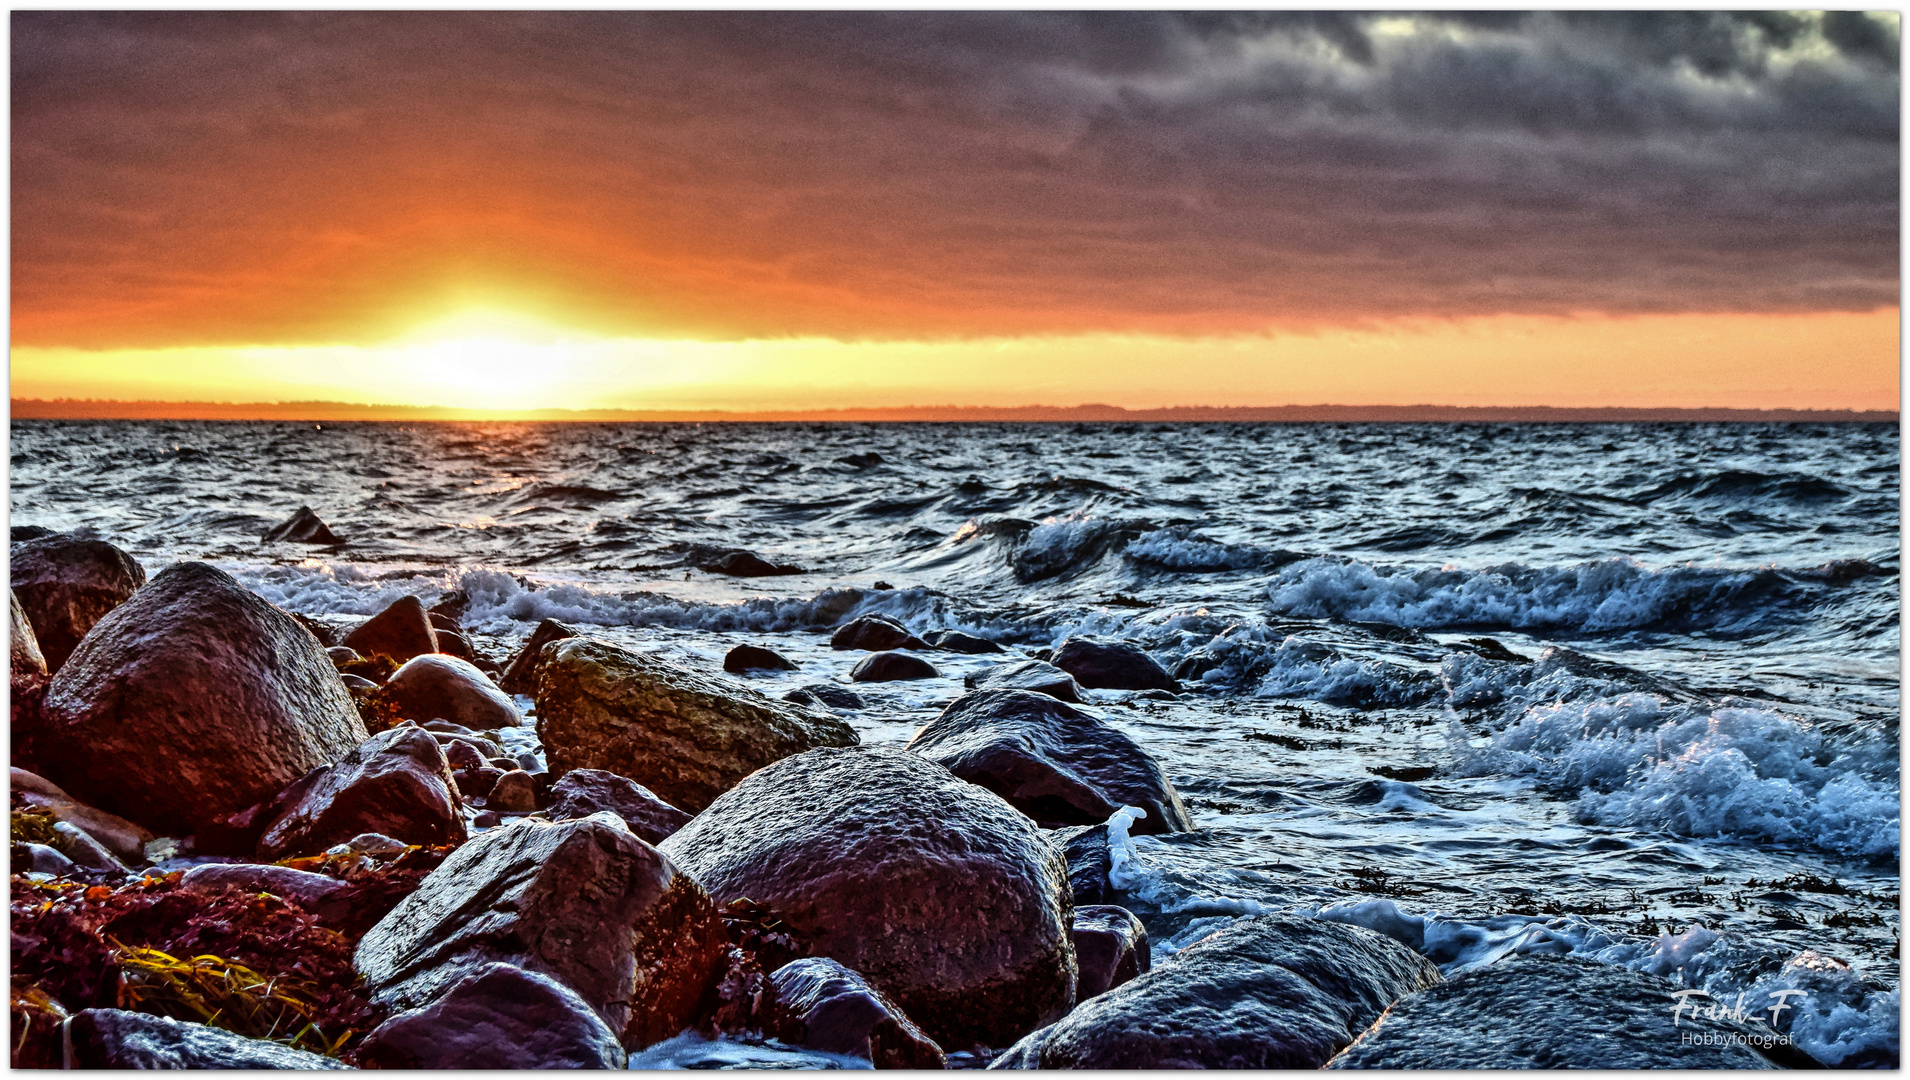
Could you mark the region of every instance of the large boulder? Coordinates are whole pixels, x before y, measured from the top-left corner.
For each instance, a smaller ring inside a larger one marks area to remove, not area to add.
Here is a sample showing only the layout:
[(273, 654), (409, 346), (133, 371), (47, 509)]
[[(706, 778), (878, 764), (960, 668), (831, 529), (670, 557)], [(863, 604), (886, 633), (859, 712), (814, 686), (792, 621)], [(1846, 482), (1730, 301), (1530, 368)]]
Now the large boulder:
[(1038, 822), (1049, 825), (1088, 825), (1103, 822), (1123, 806), (1140, 807), (1147, 815), (1131, 829), (1135, 835), (1188, 831), (1193, 827), (1179, 795), (1157, 762), (1130, 738), (1098, 718), (1047, 695), (1021, 690), (982, 690), (963, 695), (916, 733), (906, 748), (922, 754), (959, 777), (989, 789)]
[(1161, 665), (1139, 647), (1123, 642), (1108, 642), (1085, 637), (1069, 637), (1055, 649), (1051, 662), (1073, 676), (1082, 687), (1098, 689), (1179, 691), (1178, 683)]
[(1149, 938), (1143, 924), (1133, 913), (1120, 906), (1088, 904), (1076, 906), (1074, 914), (1073, 934), (1078, 970), (1077, 1001), (1084, 1001), (1131, 980), (1151, 969)]
[(9, 648), (10, 652), (9, 706), (11, 759), (14, 764), (37, 766), (44, 725), (42, 705), (48, 676), (46, 661), (37, 644), (29, 621), (16, 595), (10, 592)]
[(834, 716), (790, 707), (728, 681), (721, 681), (673, 663), (585, 637), (556, 642), (545, 650), (537, 695), (537, 729), (554, 780), (577, 768), (601, 769), (636, 780), (674, 806), (697, 813), (743, 778), (774, 761), (820, 746), (853, 746), (858, 740), (853, 730)]
[(10, 551), (10, 584), (31, 626), (48, 669), (57, 673), (89, 631), (108, 613), (131, 597), (147, 581), (145, 570), (128, 553), (104, 541), (70, 533), (58, 533), (12, 544)]
[(358, 713), (323, 648), (304, 627), (221, 571), (200, 562), (171, 566), (98, 623), (47, 687), (44, 774), (79, 799), (167, 835), (183, 835), (219, 816), (257, 804), (311, 771), (345, 756), (368, 737)]
[(969, 674), (964, 679), (964, 684), (968, 689), (1021, 690), (1044, 694), (1062, 701), (1076, 703), (1081, 702), (1080, 688), (1073, 677), (1061, 669), (1047, 662), (1031, 659), (997, 665), (983, 671)]
[(348, 1068), (337, 1060), (260, 1039), (252, 1039), (204, 1024), (115, 1009), (86, 1009), (70, 1017), (64, 1024), (65, 1068), (88, 1070), (111, 1069), (158, 1069), (331, 1070)]
[(945, 1053), (894, 1004), (857, 974), (834, 960), (813, 957), (794, 960), (769, 975), (783, 1020), (777, 1035), (787, 1044), (867, 1059), (878, 1069), (946, 1069)]
[(580, 636), (575, 629), (555, 619), (544, 619), (533, 631), (525, 643), (509, 662), (499, 681), (500, 688), (508, 695), (535, 696), (545, 646), (560, 640)]
[(104, 847), (123, 864), (136, 866), (145, 862), (146, 845), (155, 839), (153, 833), (126, 819), (78, 802), (56, 785), (37, 775), (19, 768), (11, 768), (9, 785), (12, 795), (23, 805), (49, 813), (55, 821), (67, 823), (87, 834)]
[(814, 955), (830, 957), (858, 972), (943, 1047), (1000, 1046), (1065, 1013), (1074, 1002), (1075, 964), (1070, 934), (1072, 905), (1061, 856), (1026, 817), (999, 799), (912, 752), (861, 747), (812, 750), (761, 769), (720, 798), (660, 846), (721, 903), (746, 898), (769, 908)]
[(309, 506), (301, 506), (290, 518), (268, 530), (262, 537), (263, 542), (287, 542), (317, 545), (336, 545), (344, 543)]
[(1323, 1065), (1401, 997), (1439, 982), (1439, 972), (1429, 961), (1392, 939), (1356, 926), (1283, 916), (1259, 916), (1241, 920), (1175, 954), (1147, 973), (1084, 1002), (1063, 1020), (1020, 1041), (990, 1067), (1059, 1069), (1311, 1069)]
[(670, 805), (642, 786), (624, 777), (600, 770), (578, 768), (566, 774), (551, 787), (546, 816), (551, 821), (571, 820), (607, 810), (623, 819), (628, 827), (647, 842), (657, 845), (689, 822), (691, 816)]
[(364, 833), (380, 833), (412, 844), (431, 845), (461, 842), (467, 837), (455, 781), (439, 743), (427, 731), (408, 723), (373, 736), (336, 763), (301, 781), (301, 790), (264, 829), (258, 844), (259, 857), (269, 860), (312, 855)]
[(339, 643), (367, 657), (382, 655), (401, 665), (417, 656), (436, 653), (438, 649), (434, 631), (422, 602), (415, 596), (406, 595), (400, 598), (345, 636)]
[(359, 1061), (383, 1069), (623, 1069), (628, 1056), (613, 1030), (577, 993), (551, 977), (499, 962), (479, 968), (428, 1005), (395, 1015), (370, 1033), (357, 1049)]
[(1680, 1012), (1673, 984), (1653, 975), (1575, 957), (1519, 956), (1470, 972), (1400, 1000), (1327, 1066), (1339, 1069), (1496, 1069), (1705, 1070), (1774, 1068), (1773, 1060), (1752, 1047), (1768, 1042), (1787, 1067), (1820, 1067), (1797, 1050), (1776, 1045), (1769, 1028), (1699, 1013), (1698, 1008), (1715, 1003), (1699, 995)]
[(917, 638), (902, 624), (886, 616), (870, 614), (857, 617), (834, 631), (831, 638), (832, 649), (880, 651), (899, 649), (921, 649), (927, 647), (926, 643)]
[(463, 659), (441, 654), (420, 655), (403, 663), (387, 680), (384, 693), (403, 717), (422, 723), (434, 719), (447, 720), (476, 731), (520, 726), (523, 718), (512, 701), (484, 673)]

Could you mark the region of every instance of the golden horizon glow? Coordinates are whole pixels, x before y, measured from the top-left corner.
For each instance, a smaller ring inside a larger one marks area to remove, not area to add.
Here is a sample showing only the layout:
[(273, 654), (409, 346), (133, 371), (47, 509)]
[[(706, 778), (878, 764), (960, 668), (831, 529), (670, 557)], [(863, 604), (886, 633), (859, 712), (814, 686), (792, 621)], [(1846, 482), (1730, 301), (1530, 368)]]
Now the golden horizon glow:
[(824, 409), (845, 407), (1071, 405), (1097, 402), (1128, 407), (1310, 405), (1314, 404), (1605, 407), (1896, 409), (1899, 396), (1899, 312), (1895, 307), (1866, 313), (1525, 316), (1390, 320), (1303, 332), (1201, 337), (1092, 334), (851, 343), (825, 338), (713, 341), (593, 337), (500, 305), (451, 311), (381, 346), (303, 345), (101, 350), (24, 346), (12, 349), (12, 397), (229, 402), (310, 401), (480, 409)]

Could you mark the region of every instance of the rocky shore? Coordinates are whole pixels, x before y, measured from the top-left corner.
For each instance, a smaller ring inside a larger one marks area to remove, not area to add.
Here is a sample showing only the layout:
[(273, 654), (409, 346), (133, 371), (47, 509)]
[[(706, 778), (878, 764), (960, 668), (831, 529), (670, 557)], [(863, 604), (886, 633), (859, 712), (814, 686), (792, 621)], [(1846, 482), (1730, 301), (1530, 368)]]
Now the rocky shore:
[[(1198, 827), (1165, 771), (1146, 748), (1081, 706), (1082, 687), (1174, 695), (1176, 679), (1136, 646), (1079, 637), (1041, 656), (1008, 655), (902, 748), (864, 746), (836, 712), (856, 699), (840, 681), (769, 697), (746, 685), (746, 672), (787, 666), (773, 650), (739, 643), (718, 671), (694, 670), (546, 620), (513, 656), (484, 656), (460, 627), (461, 598), (406, 598), (352, 626), (277, 609), (216, 567), (187, 561), (151, 573), (105, 540), (15, 529), (10, 600), (12, 1062), (15, 1067), (622, 1068), (676, 1039), (701, 1038), (883, 1068), (1756, 1067), (1811, 1065), (1796, 1052), (1760, 1046), (1755, 1023), (1677, 1014), (1668, 980), (1550, 957), (1516, 957), (1451, 980), (1415, 949), (1367, 928), (1284, 914), (1242, 919), (1153, 965), (1146, 930), (1115, 883), (1110, 840)], [(832, 631), (849, 683), (932, 677), (936, 653), (999, 652), (994, 642), (863, 615)], [(325, 523), (304, 513), (285, 524), (283, 539), (325, 543)]]

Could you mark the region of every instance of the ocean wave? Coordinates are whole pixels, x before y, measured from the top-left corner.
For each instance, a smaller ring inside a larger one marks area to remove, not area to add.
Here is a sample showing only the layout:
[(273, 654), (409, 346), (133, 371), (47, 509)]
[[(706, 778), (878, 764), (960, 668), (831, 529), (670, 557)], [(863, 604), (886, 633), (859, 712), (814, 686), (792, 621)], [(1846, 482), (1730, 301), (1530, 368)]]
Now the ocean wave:
[(1208, 573), (1269, 567), (1303, 558), (1301, 554), (1246, 544), (1229, 544), (1211, 539), (1184, 525), (1173, 525), (1142, 534), (1126, 545), (1122, 552), (1125, 558), (1152, 568), (1183, 573)]
[(1424, 704), (1441, 694), (1443, 687), (1434, 675), (1383, 660), (1352, 658), (1329, 644), (1257, 623), (1230, 626), (1185, 656), (1175, 668), (1177, 678), (1196, 680), (1208, 686), (1243, 689), (1261, 698), (1301, 698), (1364, 708), (1396, 708)]
[(1691, 472), (1682, 474), (1636, 493), (1632, 499), (1643, 504), (1673, 498), (1701, 500), (1817, 502), (1845, 498), (1853, 494), (1850, 490), (1830, 480), (1808, 474), (1766, 473), (1744, 470), (1726, 470), (1716, 473)]
[(1798, 586), (1776, 568), (1738, 569), (1691, 565), (1652, 570), (1630, 558), (1614, 558), (1559, 567), (1533, 567), (1512, 563), (1477, 570), (1404, 568), (1322, 556), (1279, 569), (1267, 592), (1272, 611), (1287, 615), (1379, 623), (1423, 629), (1450, 627), (1503, 627), (1527, 630), (1623, 631), (1657, 627), (1741, 631), (1761, 627)]

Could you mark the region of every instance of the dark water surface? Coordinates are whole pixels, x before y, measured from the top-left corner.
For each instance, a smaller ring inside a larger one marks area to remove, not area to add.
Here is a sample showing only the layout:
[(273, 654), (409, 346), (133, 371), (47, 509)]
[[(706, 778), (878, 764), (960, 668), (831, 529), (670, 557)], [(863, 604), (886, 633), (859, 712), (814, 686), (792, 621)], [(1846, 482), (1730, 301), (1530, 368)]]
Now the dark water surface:
[[(1096, 691), (1097, 708), (1161, 759), (1193, 811), (1197, 832), (1134, 841), (1141, 868), (1129, 889), (1162, 954), (1245, 912), (1301, 906), (1407, 938), (1451, 971), (1513, 951), (1571, 951), (1663, 974), (1723, 994), (1805, 988), (1791, 1034), (1822, 1060), (1853, 1065), (1896, 1062), (1899, 808), (1899, 431), (1890, 425), (1149, 425), (628, 425), (15, 422), (12, 427), (12, 522), (99, 531), (155, 571), (177, 558), (209, 559), (283, 607), (314, 614), (371, 614), (400, 595), (466, 590), (479, 644), (500, 657), (546, 616), (706, 666), (742, 640), (778, 648), (804, 670), (753, 681), (772, 695), (814, 680), (844, 680), (856, 656), (828, 649), (827, 629), (861, 611), (894, 615), (918, 631), (955, 626), (1029, 652), (1076, 632), (1118, 636), (1147, 647), (1187, 688), (1175, 702)], [(991, 659), (933, 653), (944, 679), (860, 688), (870, 707), (849, 717), (867, 743), (902, 743)], [(306, 503), (348, 541), (336, 549), (262, 544), (257, 537)], [(805, 573), (737, 580), (697, 568), (736, 547)]]

